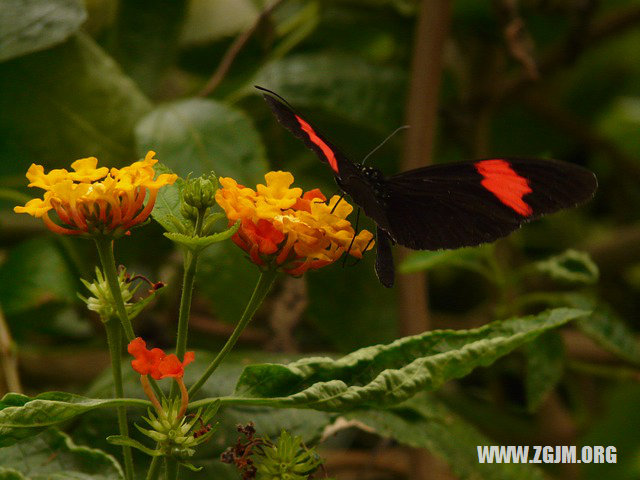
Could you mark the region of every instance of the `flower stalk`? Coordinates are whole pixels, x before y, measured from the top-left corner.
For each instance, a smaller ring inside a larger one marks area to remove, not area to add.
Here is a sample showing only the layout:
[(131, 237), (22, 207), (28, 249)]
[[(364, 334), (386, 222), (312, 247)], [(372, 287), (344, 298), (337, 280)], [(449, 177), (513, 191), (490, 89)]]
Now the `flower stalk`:
[(250, 321), (270, 290), (277, 275), (277, 270), (271, 269), (261, 273), (255, 288), (248, 304), (244, 311), (240, 320), (229, 338), (221, 350), (198, 381), (189, 390), (189, 394), (192, 398), (218, 367), (234, 346), (243, 331)]
[[(114, 383), (115, 394), (117, 398), (124, 398), (124, 393), (121, 368), (121, 331), (119, 323), (113, 319), (111, 319), (105, 323), (106, 331), (111, 360), (111, 367)], [(127, 445), (123, 445), (123, 454), (125, 466), (125, 478), (128, 480), (134, 480), (134, 475), (133, 458), (132, 456), (131, 447)], [(120, 435), (124, 437), (129, 437), (126, 406), (118, 406), (117, 411), (118, 423)]]

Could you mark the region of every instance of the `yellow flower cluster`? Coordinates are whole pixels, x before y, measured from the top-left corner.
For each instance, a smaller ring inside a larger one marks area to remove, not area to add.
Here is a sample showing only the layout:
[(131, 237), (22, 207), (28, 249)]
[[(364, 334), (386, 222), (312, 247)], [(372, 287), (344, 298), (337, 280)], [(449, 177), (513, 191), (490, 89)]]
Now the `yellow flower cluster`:
[(328, 203), (318, 188), (305, 193), (299, 188), (290, 188), (294, 181), (293, 175), (288, 172), (277, 171), (265, 174), (266, 185), (258, 184), (256, 190), (242, 186), (231, 178), (220, 178), (221, 188), (216, 195), (216, 201), (225, 211), (230, 223), (241, 220), (241, 226), (232, 239), (239, 246), (249, 254), (252, 261), (258, 265), (270, 268), (278, 268), (287, 273), (297, 276), (310, 269), (316, 269), (333, 262), (346, 252), (358, 258), (362, 258), (362, 253), (373, 247), (373, 235), (365, 230), (356, 235), (350, 223), (346, 218), (354, 208), (336, 194)]
[[(125, 233), (132, 227), (145, 221), (152, 211), (158, 191), (162, 186), (172, 184), (177, 180), (177, 174), (161, 174), (154, 181), (155, 173), (153, 166), (158, 161), (154, 158), (155, 152), (149, 151), (143, 160), (122, 168), (97, 167), (98, 160), (94, 157), (83, 158), (72, 163), (71, 173), (65, 169), (55, 169), (45, 174), (43, 166), (32, 164), (26, 174), (30, 187), (37, 187), (45, 190), (43, 198), (32, 199), (23, 206), (16, 206), (13, 210), (17, 213), (26, 213), (37, 218), (41, 218), (49, 229), (57, 233), (74, 235), (86, 233), (118, 236)], [(48, 216), (51, 210), (55, 211), (61, 224), (55, 222)], [(148, 193), (146, 205), (144, 203)]]

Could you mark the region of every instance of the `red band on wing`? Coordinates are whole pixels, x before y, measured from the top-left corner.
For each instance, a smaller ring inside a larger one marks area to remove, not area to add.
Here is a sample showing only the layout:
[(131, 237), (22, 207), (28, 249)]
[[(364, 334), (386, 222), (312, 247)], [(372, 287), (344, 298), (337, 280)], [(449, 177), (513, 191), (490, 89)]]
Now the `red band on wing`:
[(337, 173), (339, 173), (337, 162), (335, 155), (331, 148), (318, 136), (310, 125), (296, 114), (295, 117), (299, 123), (303, 131), (308, 135), (310, 140), (316, 145), (320, 148), (327, 160), (331, 168)]
[(490, 191), (504, 204), (512, 209), (519, 214), (526, 217), (533, 214), (533, 209), (523, 199), (524, 195), (532, 192), (527, 179), (517, 174), (511, 167), (508, 161), (496, 159), (492, 160), (486, 160), (475, 163), (476, 170), (484, 177), (481, 183), (483, 187)]

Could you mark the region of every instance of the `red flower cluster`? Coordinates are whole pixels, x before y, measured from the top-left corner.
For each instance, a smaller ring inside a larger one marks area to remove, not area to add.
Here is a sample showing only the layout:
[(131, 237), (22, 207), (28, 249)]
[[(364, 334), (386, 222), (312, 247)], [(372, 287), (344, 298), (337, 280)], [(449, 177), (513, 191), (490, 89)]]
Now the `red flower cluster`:
[(175, 354), (167, 354), (159, 348), (147, 349), (145, 341), (141, 338), (137, 337), (128, 344), (128, 352), (136, 358), (131, 363), (134, 370), (143, 375), (151, 375), (156, 381), (168, 377), (177, 378), (182, 378), (184, 374), (184, 367), (194, 360), (194, 352), (190, 351), (185, 353), (184, 360), (181, 362)]

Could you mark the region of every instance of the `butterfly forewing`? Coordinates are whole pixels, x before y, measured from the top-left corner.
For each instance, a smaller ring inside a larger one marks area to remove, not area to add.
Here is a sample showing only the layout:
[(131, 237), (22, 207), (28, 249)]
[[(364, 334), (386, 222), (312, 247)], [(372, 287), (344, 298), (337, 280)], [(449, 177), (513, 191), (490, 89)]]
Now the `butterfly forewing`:
[(317, 130), (314, 126), (297, 113), (280, 97), (275, 93), (261, 87), (256, 87), (267, 93), (262, 95), (280, 123), (286, 128), (295, 136), (303, 141), (305, 145), (315, 153), (323, 161), (328, 164), (333, 171), (335, 175), (339, 176), (346, 173), (350, 166), (353, 166), (352, 162), (324, 137)]

